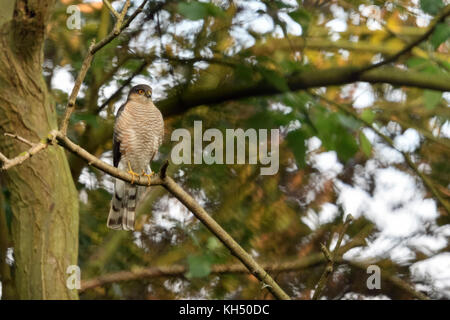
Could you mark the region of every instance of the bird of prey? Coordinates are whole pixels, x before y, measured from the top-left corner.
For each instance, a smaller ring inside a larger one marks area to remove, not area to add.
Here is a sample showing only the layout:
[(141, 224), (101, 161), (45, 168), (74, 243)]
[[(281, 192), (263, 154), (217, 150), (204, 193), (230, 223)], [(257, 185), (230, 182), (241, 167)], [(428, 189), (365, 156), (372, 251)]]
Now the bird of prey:
[(119, 179), (115, 179), (114, 184), (114, 195), (111, 202), (111, 206), (107, 222), (107, 226), (112, 229), (134, 230), (135, 211), (137, 203), (145, 188), (142, 186), (137, 186), (133, 184), (135, 177), (142, 175), (147, 177), (150, 186), (152, 171), (151, 173), (150, 163), (156, 154), (163, 140), (164, 128), (164, 124), (162, 115), (158, 108), (154, 105), (151, 98), (152, 94), (152, 90), (150, 86), (141, 84), (131, 88), (127, 100), (119, 109), (117, 113), (114, 127), (113, 142), (113, 165), (121, 170), (125, 170), (132, 175), (132, 179), (131, 183), (125, 182)]

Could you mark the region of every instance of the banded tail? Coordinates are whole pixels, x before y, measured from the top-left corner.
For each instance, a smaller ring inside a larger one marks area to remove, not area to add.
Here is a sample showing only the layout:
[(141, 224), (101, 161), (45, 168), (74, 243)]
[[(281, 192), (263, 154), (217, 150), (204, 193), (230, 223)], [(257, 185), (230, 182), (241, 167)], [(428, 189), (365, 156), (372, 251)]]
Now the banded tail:
[(112, 200), (107, 222), (107, 227), (111, 229), (120, 230), (134, 230), (136, 205), (137, 205), (141, 187), (125, 182), (119, 179), (115, 179), (114, 191), (114, 195)]

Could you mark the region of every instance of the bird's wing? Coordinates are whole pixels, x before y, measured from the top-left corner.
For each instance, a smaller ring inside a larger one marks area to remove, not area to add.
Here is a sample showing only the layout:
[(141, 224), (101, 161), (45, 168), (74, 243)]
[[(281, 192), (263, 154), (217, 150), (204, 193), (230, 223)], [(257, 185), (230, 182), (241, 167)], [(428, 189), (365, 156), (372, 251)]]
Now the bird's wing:
[[(117, 130), (115, 127), (113, 137), (113, 163), (115, 167), (118, 167), (119, 162), (121, 158), (120, 145), (120, 141), (118, 138), (118, 133), (115, 131)], [(116, 115), (116, 124), (126, 104), (125, 102), (119, 109)]]

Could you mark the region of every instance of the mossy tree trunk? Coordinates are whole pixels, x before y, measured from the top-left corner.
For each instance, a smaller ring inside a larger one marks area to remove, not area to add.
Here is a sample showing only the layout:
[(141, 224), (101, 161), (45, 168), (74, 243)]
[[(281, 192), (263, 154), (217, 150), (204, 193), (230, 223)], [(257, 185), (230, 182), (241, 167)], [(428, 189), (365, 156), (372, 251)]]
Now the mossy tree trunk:
[[(25, 162), (2, 173), (3, 184), (10, 193), (10, 204), (12, 213), (11, 234), (14, 256), (14, 264), (12, 272), (16, 296), (20, 299), (77, 299), (77, 292), (66, 287), (66, 270), (68, 266), (77, 264), (78, 246), (78, 198), (64, 149), (59, 147), (51, 146)], [(19, 154), (29, 147), (2, 134), (6, 132), (16, 133), (32, 142), (37, 142), (46, 137), (51, 130), (57, 128), (57, 116), (54, 106), (51, 102), (42, 73), (44, 40), (47, 26), (55, 0), (49, 1), (30, 0), (0, 1), (1, 8), (6, 8), (0, 16), (0, 151), (10, 158)]]

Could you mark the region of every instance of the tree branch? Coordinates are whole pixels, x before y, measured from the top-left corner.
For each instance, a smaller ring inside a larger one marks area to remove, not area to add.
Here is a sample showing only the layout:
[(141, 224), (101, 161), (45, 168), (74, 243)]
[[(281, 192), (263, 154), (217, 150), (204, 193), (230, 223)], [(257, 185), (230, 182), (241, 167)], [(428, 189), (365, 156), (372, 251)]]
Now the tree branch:
[[(113, 283), (138, 280), (161, 277), (182, 277), (185, 273), (189, 271), (189, 267), (182, 265), (172, 265), (169, 266), (142, 268), (130, 271), (122, 271), (106, 274), (96, 278), (82, 281), (80, 292), (97, 287)], [(275, 272), (287, 272), (300, 270), (323, 263), (323, 255), (316, 253), (299, 259), (295, 261), (290, 261), (278, 263), (261, 263), (261, 265), (266, 271)], [(229, 273), (246, 274), (250, 273), (247, 267), (241, 264), (223, 264), (221, 265), (215, 265), (211, 266), (211, 274), (224, 274)]]
[[(142, 268), (131, 271), (121, 271), (103, 275), (99, 277), (82, 281), (81, 287), (81, 291), (111, 283), (126, 281), (130, 281), (165, 276), (182, 276), (189, 269), (182, 265), (169, 266)], [(271, 262), (270, 263), (262, 262), (261, 265), (265, 270), (275, 272), (285, 272), (294, 271), (311, 267), (326, 262), (325, 257), (320, 253), (314, 253), (307, 256), (277, 263)], [(219, 274), (226, 273), (249, 273), (249, 269), (245, 266), (241, 264), (228, 264), (224, 265), (213, 265), (210, 272)], [(365, 245), (365, 238), (372, 229), (370, 225), (369, 228), (365, 228), (347, 244), (339, 249), (339, 255), (353, 248)], [(163, 176), (163, 166), (160, 171), (159, 175)]]
[[(428, 74), (411, 71), (405, 71), (397, 68), (389, 67), (378, 68), (361, 74), (357, 72), (359, 68), (349, 67), (344, 67), (340, 68), (332, 68), (321, 70), (317, 70), (305, 71), (298, 74), (286, 77), (287, 85), (291, 91), (327, 86), (342, 85), (359, 81), (374, 83), (388, 83), (399, 86), (408, 86), (441, 91), (450, 91), (450, 77), (446, 75)], [(173, 116), (184, 112), (189, 109), (199, 105), (206, 105), (222, 103), (231, 100), (237, 100), (257, 96), (266, 96), (283, 93), (272, 85), (264, 80), (254, 82), (250, 82), (246, 85), (238, 84), (234, 81), (223, 83), (220, 87), (200, 90), (193, 88), (187, 90), (179, 95), (172, 95), (156, 103), (165, 116)], [(207, 58), (204, 61), (208, 62)]]
[[(151, 179), (151, 185), (161, 185), (187, 207), (243, 264), (262, 282), (266, 284), (269, 291), (278, 299), (289, 299), (289, 297), (278, 285), (264, 269), (225, 231), (200, 205), (171, 178), (166, 175), (166, 171), (168, 164), (164, 164), (161, 169), (159, 176)], [(68, 137), (57, 131), (51, 133), (60, 145), (84, 159), (91, 165), (112, 176), (131, 183), (133, 178), (131, 174), (114, 167), (102, 161), (71, 141)], [(142, 176), (133, 183), (139, 185), (148, 186), (148, 181), (146, 177)]]
[(149, 66), (150, 62), (151, 61), (145, 60), (144, 60), (139, 66), (122, 84), (107, 100), (100, 105), (97, 111), (98, 112), (111, 103), (111, 101), (112, 101), (117, 98), (122, 91), (129, 85), (134, 78), (135, 77), (141, 73), (145, 68)]
[[(421, 292), (416, 290), (407, 282), (396, 276), (391, 274), (384, 270), (380, 268), (382, 277), (393, 284), (396, 287), (408, 293), (412, 296), (418, 299), (423, 300), (429, 300), (430, 298)], [(355, 261), (346, 260), (342, 258), (338, 258), (337, 261), (338, 263), (347, 264), (352, 267), (360, 269), (366, 271), (369, 266), (375, 263), (367, 263)]]
[(429, 178), (422, 172), (418, 168), (409, 155), (405, 152), (398, 150), (395, 145), (392, 139), (384, 134), (375, 126), (371, 123), (363, 119), (351, 109), (341, 104), (339, 104), (324, 97), (316, 94), (308, 90), (309, 94), (322, 100), (329, 104), (336, 106), (339, 109), (345, 112), (357, 120), (369, 127), (391, 147), (403, 155), (405, 161), (410, 168), (419, 176), (422, 181), (424, 185), (437, 200), (448, 213), (450, 213), (450, 206), (441, 195)]
[(353, 221), (353, 217), (349, 214), (346, 219), (345, 223), (343, 225), (341, 232), (339, 233), (339, 237), (335, 247), (331, 254), (328, 249), (325, 245), (321, 244), (321, 249), (325, 257), (328, 262), (323, 273), (320, 278), (316, 288), (313, 295), (312, 299), (315, 300), (319, 299), (328, 280), (333, 271), (334, 264), (338, 256), (337, 252), (338, 253), (340, 249), (343, 238), (349, 225)]
[[(109, 284), (121, 282), (149, 279), (161, 277), (183, 277), (185, 273), (189, 271), (187, 266), (181, 265), (172, 265), (170, 266), (140, 268), (130, 271), (122, 271), (105, 274), (98, 277), (82, 281), (80, 292)], [(327, 258), (322, 253), (314, 253), (307, 256), (288, 261), (278, 262), (265, 262), (261, 263), (261, 267), (270, 272), (293, 272), (302, 270), (322, 264), (327, 262)], [(369, 265), (374, 263), (368, 263), (345, 260), (342, 258), (342, 254), (352, 248), (366, 244), (364, 240), (367, 232), (363, 232), (358, 236), (354, 237), (350, 242), (340, 249), (335, 257), (335, 263), (346, 265), (366, 271)], [(400, 290), (404, 291), (416, 298), (423, 300), (429, 299), (426, 295), (417, 291), (407, 282), (382, 270), (382, 276)], [(221, 265), (211, 265), (211, 274), (226, 274), (230, 273), (241, 274), (248, 274), (249, 270), (243, 264), (221, 264)]]
[(108, 0), (103, 0), (103, 2), (110, 11), (117, 19), (119, 18), (119, 14), (112, 6), (109, 2)]
[(121, 33), (142, 10), (148, 0), (144, 0), (140, 6), (136, 10), (124, 24), (123, 20), (130, 4), (130, 0), (127, 0), (121, 12), (119, 17), (116, 21), (114, 29), (103, 39), (98, 43), (92, 42), (86, 55), (83, 62), (82, 66), (75, 82), (75, 84), (70, 95), (65, 114), (64, 115), (60, 130), (63, 135), (67, 135), (67, 130), (70, 117), (74, 109), (77, 96), (82, 83), (91, 64), (94, 54), (102, 48), (109, 43)]
[(442, 14), (435, 18), (426, 32), (414, 41), (407, 45), (402, 49), (395, 54), (377, 63), (368, 66), (358, 71), (359, 73), (363, 73), (393, 62), (397, 60), (401, 56), (405, 54), (424, 41), (433, 33), (437, 25), (445, 20), (450, 14), (450, 6), (447, 6), (444, 10)]
[(24, 138), (20, 137), (16, 135), (13, 135), (7, 134), (11, 136), (22, 142), (27, 141), (26, 143), (32, 145), (31, 148), (23, 152), (17, 156), (11, 159), (7, 158), (5, 155), (0, 152), (0, 160), (2, 163), (0, 170), (7, 170), (13, 167), (22, 163), (34, 155), (47, 148), (50, 141), (45, 140), (35, 144), (30, 143), (29, 141)]

